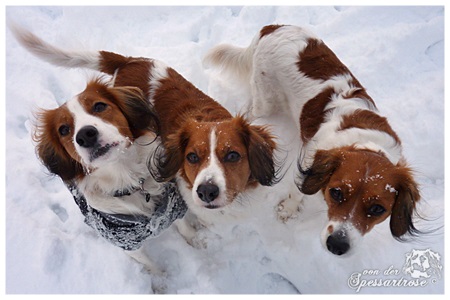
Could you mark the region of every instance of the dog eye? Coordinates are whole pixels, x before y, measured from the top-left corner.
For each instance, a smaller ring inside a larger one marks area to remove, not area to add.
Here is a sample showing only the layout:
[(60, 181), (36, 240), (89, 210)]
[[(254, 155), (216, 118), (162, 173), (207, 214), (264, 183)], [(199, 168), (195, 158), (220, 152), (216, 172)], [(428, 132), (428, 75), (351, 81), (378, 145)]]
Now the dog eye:
[(99, 112), (103, 112), (107, 107), (107, 104), (102, 102), (99, 102), (95, 103), (93, 107), (93, 111), (99, 113)]
[(194, 164), (198, 163), (200, 159), (197, 154), (196, 154), (192, 152), (188, 154), (187, 154), (186, 158), (189, 163)]
[(65, 136), (69, 134), (70, 132), (70, 126), (68, 125), (61, 125), (58, 130), (58, 131), (61, 136)]
[(226, 162), (236, 162), (240, 160), (241, 156), (238, 152), (232, 151), (230, 151), (225, 155), (224, 160)]
[(368, 208), (367, 215), (370, 216), (379, 216), (383, 214), (386, 210), (383, 206), (376, 204)]
[(333, 200), (339, 203), (342, 203), (344, 199), (343, 194), (340, 188), (330, 188), (329, 193)]

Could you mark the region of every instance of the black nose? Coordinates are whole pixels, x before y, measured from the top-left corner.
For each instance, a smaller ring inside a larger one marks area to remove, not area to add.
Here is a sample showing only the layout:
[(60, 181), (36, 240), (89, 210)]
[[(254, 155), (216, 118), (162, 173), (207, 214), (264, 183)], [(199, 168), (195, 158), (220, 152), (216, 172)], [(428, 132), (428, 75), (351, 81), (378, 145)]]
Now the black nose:
[(81, 147), (88, 148), (92, 147), (97, 144), (98, 140), (99, 133), (97, 129), (93, 126), (89, 125), (84, 127), (79, 130), (76, 136), (76, 140), (77, 144), (81, 146)]
[(339, 231), (334, 233), (328, 237), (326, 242), (327, 248), (330, 252), (336, 255), (342, 255), (346, 253), (349, 250), (350, 246), (348, 239), (343, 231)]
[(207, 183), (206, 184), (202, 184), (198, 186), (197, 190), (197, 194), (199, 198), (203, 201), (207, 203), (211, 202), (218, 197), (219, 193), (219, 189), (215, 184)]

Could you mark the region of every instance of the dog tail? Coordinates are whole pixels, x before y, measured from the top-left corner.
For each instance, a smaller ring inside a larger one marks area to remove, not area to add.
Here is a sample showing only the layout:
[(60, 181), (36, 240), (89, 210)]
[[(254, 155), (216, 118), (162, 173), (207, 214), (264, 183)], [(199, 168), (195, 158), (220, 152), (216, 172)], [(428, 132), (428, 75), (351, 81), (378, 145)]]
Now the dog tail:
[(233, 77), (237, 77), (240, 80), (244, 80), (244, 82), (249, 83), (253, 67), (253, 56), (259, 38), (253, 40), (249, 47), (243, 48), (228, 44), (221, 44), (214, 47), (208, 51), (203, 60), (204, 67), (213, 67), (217, 68), (224, 73)]
[(14, 23), (9, 23), (9, 27), (17, 40), (21, 45), (34, 55), (43, 60), (51, 64), (67, 68), (85, 68), (113, 75), (116, 70), (131, 60), (131, 58), (122, 56), (122, 55), (104, 51), (75, 51), (60, 49), (46, 42), (28, 30)]
[(86, 68), (95, 70), (99, 70), (99, 65), (100, 55), (98, 51), (93, 52), (85, 51), (69, 51), (60, 49), (44, 41), (29, 31), (14, 23), (10, 23), (9, 27), (17, 40), (20, 44), (34, 55), (43, 60), (51, 64), (68, 68)]

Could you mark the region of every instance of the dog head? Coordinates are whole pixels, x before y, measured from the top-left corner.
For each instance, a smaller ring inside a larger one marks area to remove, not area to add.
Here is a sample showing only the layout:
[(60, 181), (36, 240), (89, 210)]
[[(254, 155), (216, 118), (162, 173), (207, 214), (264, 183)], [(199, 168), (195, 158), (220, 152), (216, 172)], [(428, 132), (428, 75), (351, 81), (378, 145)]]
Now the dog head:
[(178, 173), (181, 178), (192, 192), (193, 202), (197, 205), (208, 208), (221, 208), (232, 202), (237, 196), (248, 188), (259, 184), (269, 186), (276, 181), (276, 167), (273, 156), (275, 145), (273, 138), (265, 127), (251, 125), (241, 116), (218, 122), (202, 122), (193, 120), (187, 121), (181, 129), (168, 137), (165, 146), (165, 157), (159, 167), (159, 175), (163, 178), (169, 178)]
[(51, 173), (60, 176), (64, 181), (83, 178), (86, 173), (118, 159), (135, 139), (142, 135), (150, 132), (156, 136), (159, 130), (158, 120), (153, 110), (140, 89), (132, 87), (110, 87), (99, 80), (94, 80), (89, 83), (84, 91), (60, 107), (50, 110), (43, 110), (37, 113), (37, 124), (34, 139), (37, 144), (37, 154), (43, 163)]
[(304, 176), (303, 181), (299, 187), (302, 193), (310, 195), (322, 190), (328, 209), (329, 222), (323, 232), (322, 241), (332, 253), (339, 255), (346, 253), (358, 238), (370, 231), (375, 225), (380, 223), (390, 216), (390, 227), (392, 235), (399, 240), (404, 234), (417, 232), (412, 222), (412, 216), (416, 203), (420, 198), (418, 187), (413, 178), (411, 169), (406, 166), (404, 161), (394, 165), (381, 153), (349, 146), (330, 150), (318, 150), (311, 168), (303, 172)]

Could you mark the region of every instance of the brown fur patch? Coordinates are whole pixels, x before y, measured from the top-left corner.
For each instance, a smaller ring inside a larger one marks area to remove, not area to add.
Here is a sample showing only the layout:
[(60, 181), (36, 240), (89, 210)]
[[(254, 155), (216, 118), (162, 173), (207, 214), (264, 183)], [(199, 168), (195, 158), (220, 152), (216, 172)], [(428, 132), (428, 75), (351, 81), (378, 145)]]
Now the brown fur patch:
[(327, 46), (320, 40), (310, 38), (307, 42), (307, 47), (299, 54), (300, 58), (297, 64), (299, 70), (310, 78), (318, 80), (327, 80), (336, 75), (351, 74), (349, 70)]
[(324, 121), (327, 112), (325, 109), (326, 105), (331, 101), (331, 97), (334, 92), (333, 88), (328, 88), (320, 93), (315, 97), (311, 99), (305, 104), (303, 108), (300, 116), (300, 120), (301, 138), (304, 143), (308, 142), (317, 132)]
[(100, 70), (108, 74), (114, 75), (117, 69), (117, 73), (114, 82), (114, 86), (120, 87), (123, 86), (129, 86), (136, 87), (142, 90), (145, 96), (148, 98), (150, 89), (150, 79), (149, 81), (150, 71), (153, 66), (152, 60), (144, 58), (140, 58), (126, 57), (115, 53), (104, 51), (100, 51), (102, 59), (100, 61)]
[(270, 34), (275, 31), (279, 28), (284, 26), (286, 25), (270, 25), (263, 27), (260, 31), (260, 39), (265, 36)]
[(353, 90), (351, 94), (343, 95), (343, 98), (349, 99), (350, 98), (359, 98), (367, 100), (374, 106), (376, 106), (372, 98), (367, 93), (365, 89), (344, 64), (339, 59), (331, 49), (330, 49), (320, 40), (310, 38), (307, 42), (307, 46), (299, 55), (299, 60), (297, 64), (299, 71), (303, 73), (308, 77), (312, 79), (327, 81), (334, 76), (347, 74), (351, 76), (351, 85), (357, 89)]
[(56, 109), (50, 110), (43, 110), (36, 113), (38, 123), (35, 128), (33, 139), (36, 143), (36, 151), (39, 158), (51, 173), (60, 176), (65, 181), (76, 178), (81, 179), (84, 175), (84, 171), (77, 153), (73, 144), (73, 126), (70, 129), (69, 133), (63, 137), (59, 134), (59, 129), (62, 125), (73, 124), (73, 118), (65, 104)]
[(154, 101), (154, 106), (159, 115), (162, 116), (160, 120), (163, 140), (169, 134), (175, 133), (187, 119), (209, 122), (230, 119), (232, 116), (228, 111), (214, 100), (203, 93), (173, 69), (167, 68), (168, 77), (160, 80), (160, 85), (155, 92)]
[(352, 128), (368, 129), (381, 131), (385, 132), (393, 137), (398, 144), (401, 143), (400, 139), (390, 126), (386, 118), (382, 117), (371, 111), (365, 110), (357, 110), (351, 114), (343, 116), (340, 126), (339, 130), (344, 130)]

